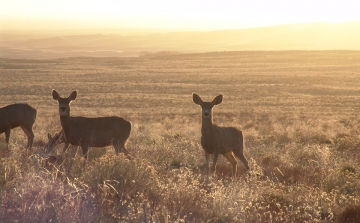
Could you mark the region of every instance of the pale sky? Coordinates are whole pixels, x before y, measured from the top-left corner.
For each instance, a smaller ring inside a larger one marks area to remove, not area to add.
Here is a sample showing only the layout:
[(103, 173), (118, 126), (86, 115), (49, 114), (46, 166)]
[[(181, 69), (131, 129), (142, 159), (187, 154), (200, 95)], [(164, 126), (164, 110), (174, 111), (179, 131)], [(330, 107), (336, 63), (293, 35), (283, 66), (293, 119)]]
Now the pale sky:
[(116, 0), (0, 0), (0, 29), (14, 29), (18, 28), (35, 29), (92, 29), (107, 29), (130, 28), (139, 29), (143, 28), (152, 29), (174, 29), (207, 30), (251, 28), (297, 23), (325, 22), (330, 23), (337, 23), (351, 21), (360, 21), (359, 0), (298, 0), (294, 1), (286, 0), (223, 0), (219, 1), (211, 0), (130, 0), (126, 1)]

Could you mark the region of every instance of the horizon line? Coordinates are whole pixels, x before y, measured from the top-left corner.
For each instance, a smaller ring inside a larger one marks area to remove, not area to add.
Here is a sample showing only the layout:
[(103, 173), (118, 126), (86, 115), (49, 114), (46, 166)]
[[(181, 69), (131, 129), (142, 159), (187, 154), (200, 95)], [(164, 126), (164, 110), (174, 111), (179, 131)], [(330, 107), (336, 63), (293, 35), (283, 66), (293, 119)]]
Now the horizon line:
[(253, 29), (272, 28), (274, 27), (304, 25), (326, 24), (327, 25), (338, 25), (350, 23), (359, 23), (360, 26), (360, 20), (350, 20), (352, 21), (338, 22), (325, 22), (321, 21), (315, 22), (293, 23), (287, 23), (277, 24), (265, 26), (252, 26), (240, 28), (216, 28), (212, 29), (206, 28), (192, 28), (188, 27), (180, 28), (147, 28), (145, 27), (141, 28), (134, 27), (122, 27), (104, 28), (98, 27), (90, 28), (86, 28), (80, 29), (75, 27), (63, 28), (50, 28), (52, 29), (46, 28), (14, 28), (0, 29), (0, 33), (15, 32), (74, 32), (79, 32), (84, 31), (88, 32), (99, 31), (122, 31), (145, 32), (206, 32), (225, 31), (246, 30)]

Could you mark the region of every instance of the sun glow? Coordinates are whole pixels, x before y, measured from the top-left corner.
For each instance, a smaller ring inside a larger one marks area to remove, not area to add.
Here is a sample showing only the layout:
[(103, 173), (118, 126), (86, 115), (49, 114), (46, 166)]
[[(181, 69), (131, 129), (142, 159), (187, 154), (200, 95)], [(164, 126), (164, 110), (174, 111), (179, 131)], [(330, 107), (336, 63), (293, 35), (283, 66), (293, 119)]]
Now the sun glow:
[(294, 2), (294, 1), (277, 0), (271, 1), (257, 0), (248, 2), (227, 0), (222, 1), (206, 0), (186, 0), (148, 1), (142, 0), (122, 1), (100, 0), (90, 1), (80, 0), (76, 1), (70, 0), (59, 1), (47, 0), (14, 0), (10, 1), (0, 0), (0, 9), (1, 29), (11, 29), (22, 28), (35, 29), (40, 28), (44, 29), (85, 28), (109, 28), (186, 29), (210, 30), (221, 29), (233, 29), (270, 26), (282, 24), (321, 22), (335, 23), (340, 22), (360, 20), (360, 14), (357, 9), (357, 2), (348, 0), (340, 1), (313, 1), (307, 0)]

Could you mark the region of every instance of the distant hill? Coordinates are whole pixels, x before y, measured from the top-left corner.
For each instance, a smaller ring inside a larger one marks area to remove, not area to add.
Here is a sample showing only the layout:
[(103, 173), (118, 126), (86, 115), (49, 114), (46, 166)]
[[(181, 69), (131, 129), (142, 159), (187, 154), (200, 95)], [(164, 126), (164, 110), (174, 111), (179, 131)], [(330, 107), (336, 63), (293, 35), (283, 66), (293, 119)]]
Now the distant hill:
[(147, 55), (165, 55), (157, 52), (186, 53), (218, 51), (267, 50), (360, 50), (360, 21), (335, 24), (318, 23), (285, 25), (270, 27), (235, 30), (224, 30), (205, 32), (172, 32), (164, 33), (156, 32), (152, 33), (124, 34), (101, 34), (101, 31), (95, 34), (65, 34), (49, 34), (40, 36), (34, 34), (28, 36), (20, 32), (9, 34), (4, 31), (0, 33), (0, 57), (7, 58), (47, 58), (70, 57), (84, 56), (95, 57), (121, 57)]

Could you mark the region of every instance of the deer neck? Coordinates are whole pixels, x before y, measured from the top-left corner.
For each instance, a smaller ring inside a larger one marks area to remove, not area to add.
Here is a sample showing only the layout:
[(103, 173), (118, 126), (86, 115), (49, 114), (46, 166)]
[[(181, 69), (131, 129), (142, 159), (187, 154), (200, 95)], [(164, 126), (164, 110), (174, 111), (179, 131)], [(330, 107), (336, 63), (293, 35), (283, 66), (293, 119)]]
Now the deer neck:
[(210, 117), (203, 117), (202, 120), (202, 126), (201, 131), (203, 136), (208, 137), (212, 137), (213, 133), (213, 129), (214, 123), (213, 125), (212, 115), (208, 116)]
[(68, 132), (68, 130), (70, 126), (70, 115), (66, 115), (68, 116), (60, 116), (60, 120), (62, 128), (63, 128), (64, 132)]

